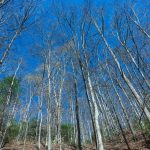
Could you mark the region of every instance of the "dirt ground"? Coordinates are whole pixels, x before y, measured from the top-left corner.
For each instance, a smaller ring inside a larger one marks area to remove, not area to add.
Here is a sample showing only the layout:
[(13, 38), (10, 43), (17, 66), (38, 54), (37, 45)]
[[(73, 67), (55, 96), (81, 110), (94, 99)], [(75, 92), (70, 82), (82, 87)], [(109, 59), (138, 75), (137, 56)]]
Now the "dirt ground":
[[(141, 133), (137, 133), (136, 138), (137, 138), (135, 142), (130, 134), (127, 134), (126, 136), (128, 140), (129, 144), (131, 150), (150, 150), (150, 137), (147, 136), (145, 141)], [(127, 150), (127, 147), (122, 137), (116, 136), (118, 137), (115, 137), (111, 140), (106, 141), (104, 146), (105, 148), (105, 150)], [(6, 144), (4, 148), (0, 149), (3, 150), (23, 150), (23, 143), (11, 143), (7, 144)], [(24, 150), (38, 150), (38, 148), (36, 144), (29, 142), (27, 142), (25, 147)], [(62, 146), (62, 150), (77, 150), (77, 148), (75, 146), (63, 144)], [(84, 145), (83, 148), (83, 150), (95, 150), (95, 146), (93, 145)], [(52, 150), (59, 150), (59, 146), (57, 145), (53, 145)], [(42, 145), (40, 150), (46, 150), (47, 148)]]

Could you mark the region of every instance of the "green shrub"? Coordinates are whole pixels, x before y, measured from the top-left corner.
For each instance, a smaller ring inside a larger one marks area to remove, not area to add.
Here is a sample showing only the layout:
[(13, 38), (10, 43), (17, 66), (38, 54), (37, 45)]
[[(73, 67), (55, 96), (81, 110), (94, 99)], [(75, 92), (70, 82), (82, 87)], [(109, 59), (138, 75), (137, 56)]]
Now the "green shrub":
[(14, 120), (8, 128), (4, 139), (4, 144), (8, 143), (15, 139), (19, 133), (19, 126)]
[(145, 135), (146, 133), (149, 137), (150, 135), (150, 124), (148, 120), (146, 121), (144, 121), (143, 124), (142, 128), (143, 128)]
[(71, 141), (71, 135), (73, 131), (73, 126), (72, 125), (68, 125), (65, 124), (61, 125), (61, 134), (62, 138), (65, 143), (70, 143)]

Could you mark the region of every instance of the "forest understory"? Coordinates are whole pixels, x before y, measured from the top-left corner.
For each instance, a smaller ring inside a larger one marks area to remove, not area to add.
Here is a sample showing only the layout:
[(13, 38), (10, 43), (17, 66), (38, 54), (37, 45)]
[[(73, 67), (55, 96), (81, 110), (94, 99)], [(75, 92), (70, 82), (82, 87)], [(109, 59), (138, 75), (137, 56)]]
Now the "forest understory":
[[(136, 140), (133, 139), (132, 134), (126, 133), (126, 137), (128, 140), (131, 150), (149, 150), (150, 148), (150, 136), (146, 135), (144, 135), (140, 131), (136, 133)], [(108, 140), (104, 142), (104, 146), (105, 150), (128, 150), (128, 148), (125, 143), (123, 138), (122, 138), (120, 134), (112, 139)], [(22, 150), (24, 146), (24, 144), (23, 142), (19, 142), (17, 145), (15, 141), (14, 143), (13, 140), (11, 143), (7, 143), (4, 148), (0, 149), (3, 150)], [(27, 141), (29, 142), (26, 142), (25, 150), (39, 150), (39, 149), (36, 143)], [(76, 150), (78, 149), (77, 146), (76, 146), (69, 144), (62, 144), (62, 150)], [(84, 150), (96, 150), (96, 148), (95, 146), (90, 144), (85, 144), (87, 145), (83, 145), (82, 148)], [(58, 150), (60, 149), (59, 145), (55, 144), (56, 145), (52, 145), (52, 150)], [(41, 146), (40, 150), (47, 150), (47, 146), (44, 145), (46, 144), (41, 143), (42, 146)]]

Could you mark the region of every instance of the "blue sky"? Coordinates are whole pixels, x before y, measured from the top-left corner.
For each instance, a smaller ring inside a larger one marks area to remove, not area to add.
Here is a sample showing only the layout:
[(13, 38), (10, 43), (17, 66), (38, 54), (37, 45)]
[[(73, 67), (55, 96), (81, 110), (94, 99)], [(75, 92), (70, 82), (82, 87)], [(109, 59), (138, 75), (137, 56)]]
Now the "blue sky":
[[(15, 48), (16, 46), (15, 52), (18, 57), (22, 57), (25, 61), (26, 65), (24, 66), (26, 66), (24, 71), (27, 73), (27, 72), (31, 72), (37, 67), (39, 63), (37, 58), (32, 56), (30, 50), (32, 49), (32, 45), (35, 39), (36, 39), (36, 35), (32, 33), (32, 34), (30, 34), (31, 32), (30, 31), (33, 31), (34, 26), (28, 29), (29, 31), (24, 31), (21, 35), (16, 41), (15, 44)], [(75, 6), (80, 7), (84, 2), (84, 0), (66, 0), (65, 3), (65, 5), (69, 7), (71, 6)], [(99, 4), (97, 5), (104, 6), (109, 11), (112, 1), (113, 0), (96, 0), (95, 3)], [(49, 8), (49, 6), (51, 2), (50, 0), (43, 0), (41, 4), (40, 5), (41, 10), (48, 11), (46, 10), (50, 11)], [(36, 17), (34, 16), (33, 18), (38, 18), (39, 12), (39, 10), (37, 10), (35, 14), (36, 14)], [(51, 16), (47, 16), (48, 19)], [(39, 15), (44, 15), (42, 14), (41, 14)]]
[[(18, 39), (16, 40), (15, 44), (16, 50), (15, 48), (14, 54), (15, 52), (18, 58), (21, 57), (25, 60), (25, 64), (24, 72), (27, 73), (34, 71), (39, 64), (39, 59), (34, 56), (32, 56), (31, 51), (32, 48), (32, 51), (36, 51), (36, 49), (34, 49), (33, 44), (37, 39), (36, 37), (37, 35), (31, 31), (35, 30), (34, 29), (34, 25), (27, 30), (29, 31), (24, 31)], [(93, 5), (103, 7), (105, 8), (106, 22), (110, 22), (108, 21), (112, 16), (112, 12), (113, 8), (114, 0), (95, 0), (95, 2), (93, 2)], [(39, 17), (39, 14), (40, 16), (44, 15), (47, 21), (51, 16), (50, 15), (50, 13), (46, 14), (41, 14), (39, 13), (41, 9), (43, 13), (45, 10), (45, 12), (50, 11), (48, 12), (52, 11), (48, 9), (50, 9), (50, 3), (53, 1), (49, 0), (42, 0), (40, 6), (37, 7), (39, 7), (36, 11), (34, 15), (34, 16), (31, 17), (34, 18), (34, 19)], [(84, 0), (67, 0), (64, 2), (65, 4), (69, 8), (71, 6), (81, 7), (84, 2)], [(136, 0), (138, 1), (137, 5), (139, 6), (137, 7), (142, 7), (142, 5), (141, 0)], [(119, 0), (117, 1), (123, 2), (124, 0), (123, 1)], [(141, 5), (138, 5), (139, 4)]]

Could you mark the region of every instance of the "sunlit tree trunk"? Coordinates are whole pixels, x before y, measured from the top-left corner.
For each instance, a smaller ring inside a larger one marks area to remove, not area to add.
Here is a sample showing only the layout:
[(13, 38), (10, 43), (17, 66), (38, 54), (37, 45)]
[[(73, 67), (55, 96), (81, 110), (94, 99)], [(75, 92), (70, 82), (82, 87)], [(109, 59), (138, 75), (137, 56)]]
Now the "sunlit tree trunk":
[(50, 68), (51, 70), (50, 64), (51, 66), (50, 62), (51, 64), (50, 59), (50, 49), (48, 52), (48, 58), (46, 58), (47, 64), (47, 70), (48, 84), (48, 95), (47, 106), (48, 104), (47, 109), (47, 113), (48, 117), (47, 120), (48, 118), (47, 123), (48, 137), (47, 136), (48, 140), (47, 138), (48, 144), (47, 142), (48, 146), (48, 150), (51, 150), (52, 148), (51, 133), (51, 78), (50, 74), (51, 76), (50, 71), (51, 71)]
[(140, 105), (142, 109), (146, 115), (149, 121), (150, 121), (150, 113), (147, 108), (148, 107), (144, 107), (143, 109), (143, 102), (140, 96), (137, 92), (135, 88), (133, 86), (131, 82), (126, 75), (121, 67), (121, 66), (116, 56), (111, 48), (108, 44), (103, 34), (96, 21), (94, 19), (94, 24), (102, 38), (108, 50), (111, 54), (120, 72), (120, 73), (130, 89), (134, 95), (136, 99)]
[(132, 61), (141, 75), (143, 78), (148, 87), (150, 88), (150, 84), (148, 80), (146, 78), (144, 74), (138, 65), (136, 61), (132, 55), (132, 54), (124, 41), (120, 41), (122, 40), (120, 39), (119, 34), (118, 34), (117, 38), (120, 43), (126, 51), (127, 53), (130, 57)]
[(122, 101), (122, 100), (119, 94), (113, 81), (112, 77), (110, 73), (110, 71), (108, 67), (109, 66), (106, 67), (110, 78), (115, 92), (117, 96), (119, 103), (121, 107), (126, 120), (128, 124), (130, 130), (134, 138), (135, 138), (135, 132), (132, 125), (131, 121), (129, 119), (126, 109), (123, 104)]
[(96, 101), (95, 96), (93, 89), (91, 80), (89, 74), (89, 72), (87, 76), (87, 77), (89, 89), (90, 95), (91, 93), (91, 98), (93, 103), (94, 113), (94, 118), (96, 131), (97, 141), (98, 146), (97, 144), (98, 149), (97, 147), (98, 150), (103, 150), (104, 149), (102, 139), (101, 130), (99, 124), (99, 113)]

